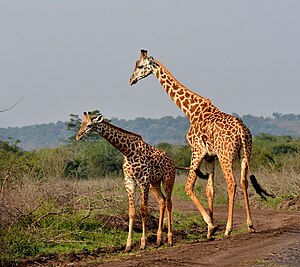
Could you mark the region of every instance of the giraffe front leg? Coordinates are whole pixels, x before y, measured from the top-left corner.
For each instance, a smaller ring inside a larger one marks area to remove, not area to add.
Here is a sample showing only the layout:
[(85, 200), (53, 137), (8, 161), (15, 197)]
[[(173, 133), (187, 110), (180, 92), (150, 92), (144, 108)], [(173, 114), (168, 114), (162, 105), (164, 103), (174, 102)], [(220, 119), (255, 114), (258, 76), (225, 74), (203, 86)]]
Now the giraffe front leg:
[(141, 186), (142, 200), (140, 201), (142, 201), (140, 210), (142, 219), (142, 235), (141, 240), (140, 249), (143, 250), (146, 248), (147, 237), (146, 236), (146, 224), (148, 212), (148, 200), (150, 184), (149, 186), (148, 184), (146, 185)]
[(130, 178), (125, 178), (125, 187), (128, 194), (129, 204), (129, 228), (125, 251), (127, 252), (131, 251), (132, 246), (133, 228), (134, 221), (135, 217), (135, 210), (134, 199), (135, 189), (136, 185), (134, 180)]
[(215, 162), (215, 158), (213, 158), (206, 161), (206, 168), (209, 174), (209, 175), (206, 188), (206, 194), (208, 201), (208, 203), (209, 215), (213, 223), (213, 210), (214, 192), (214, 174)]
[(190, 197), (200, 212), (204, 220), (208, 226), (207, 238), (209, 239), (213, 238), (214, 233), (217, 231), (218, 227), (214, 225), (212, 219), (208, 213), (207, 213), (197, 197), (194, 191), (194, 188), (197, 177), (194, 171), (195, 170), (201, 165), (201, 161), (202, 161), (205, 155), (205, 153), (200, 154), (199, 152), (193, 152), (189, 175), (186, 185), (186, 189), (185, 187), (186, 192)]
[(152, 184), (151, 189), (151, 191), (155, 197), (157, 202), (158, 203), (160, 212), (159, 221), (157, 233), (157, 239), (156, 246), (158, 247), (162, 245), (163, 241), (162, 236), (163, 222), (166, 205), (165, 200), (164, 194), (163, 196), (161, 189), (160, 182), (157, 184)]

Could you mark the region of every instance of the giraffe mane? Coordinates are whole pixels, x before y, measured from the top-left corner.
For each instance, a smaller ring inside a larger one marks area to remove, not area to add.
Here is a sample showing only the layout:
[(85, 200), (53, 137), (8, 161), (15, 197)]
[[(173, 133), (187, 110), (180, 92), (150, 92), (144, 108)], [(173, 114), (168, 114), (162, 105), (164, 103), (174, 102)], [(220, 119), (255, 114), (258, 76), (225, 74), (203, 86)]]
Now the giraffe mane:
[(196, 97), (205, 98), (203, 97), (202, 97), (185, 86), (175, 78), (173, 74), (159, 61), (156, 59), (154, 59), (155, 62), (164, 69), (164, 70), (168, 75), (170, 77), (176, 82), (174, 83), (178, 83), (181, 86), (185, 88), (189, 93), (198, 96)]
[(103, 120), (102, 123), (103, 123), (110, 126), (111, 127), (117, 130), (126, 134), (129, 134), (138, 138), (142, 140), (143, 142), (143, 139), (141, 135), (125, 130), (106, 121), (107, 120)]

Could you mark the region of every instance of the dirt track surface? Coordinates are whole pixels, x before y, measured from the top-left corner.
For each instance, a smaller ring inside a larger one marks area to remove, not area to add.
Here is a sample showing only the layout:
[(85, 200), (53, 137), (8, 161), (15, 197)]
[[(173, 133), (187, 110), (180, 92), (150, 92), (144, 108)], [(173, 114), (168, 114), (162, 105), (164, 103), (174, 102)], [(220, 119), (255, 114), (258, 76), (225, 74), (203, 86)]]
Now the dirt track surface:
[[(170, 248), (165, 247), (154, 251), (149, 251), (138, 253), (132, 256), (126, 257), (120, 261), (94, 265), (88, 266), (132, 266), (146, 267), (161, 266), (300, 266), (300, 212), (282, 212), (259, 210), (253, 210), (253, 216), (257, 231), (255, 234), (242, 234), (227, 238), (220, 238), (213, 241), (201, 241), (197, 243), (177, 246)], [(235, 228), (239, 228), (245, 224), (245, 217), (244, 210), (240, 209), (236, 209), (234, 214)], [(215, 217), (217, 222), (226, 220), (227, 209), (216, 209)]]

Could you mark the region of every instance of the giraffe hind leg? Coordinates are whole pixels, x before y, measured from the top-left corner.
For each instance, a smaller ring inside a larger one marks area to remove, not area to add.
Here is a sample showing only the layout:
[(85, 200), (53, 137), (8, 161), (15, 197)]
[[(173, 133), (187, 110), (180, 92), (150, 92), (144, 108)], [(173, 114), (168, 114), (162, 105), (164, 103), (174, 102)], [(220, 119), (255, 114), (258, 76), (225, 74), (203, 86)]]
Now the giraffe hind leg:
[(252, 220), (251, 215), (250, 207), (249, 203), (248, 192), (247, 193), (248, 186), (247, 173), (248, 163), (246, 159), (244, 159), (242, 160), (241, 169), (241, 182), (240, 180), (242, 190), (243, 192), (245, 205), (247, 220), (248, 232), (255, 232), (255, 231)]
[(209, 174), (209, 175), (206, 188), (206, 194), (208, 202), (209, 216), (210, 216), (212, 221), (213, 221), (213, 210), (214, 192), (214, 176), (215, 160), (211, 160), (213, 161), (206, 161), (206, 169), (208, 170)]
[(233, 227), (233, 217), (234, 201), (236, 190), (236, 183), (233, 171), (233, 168), (232, 163), (228, 163), (228, 162), (223, 160), (222, 162), (220, 159), (220, 162), (225, 179), (227, 184), (228, 196), (228, 216), (225, 233), (225, 236), (229, 236), (231, 234)]
[(146, 248), (147, 237), (146, 236), (146, 224), (148, 213), (148, 199), (149, 195), (150, 185), (149, 186), (148, 184), (141, 187), (141, 191), (142, 195), (141, 200), (142, 201), (140, 209), (142, 220), (142, 234), (140, 246), (140, 249), (143, 250)]
[(172, 223), (171, 217), (172, 213), (172, 201), (171, 197), (174, 184), (175, 180), (175, 171), (173, 168), (173, 170), (169, 172), (169, 174), (165, 178), (163, 184), (166, 196), (166, 204), (168, 220), (168, 242), (169, 246), (173, 246), (173, 242)]
[(157, 202), (158, 203), (160, 212), (159, 221), (157, 233), (157, 240), (156, 245), (157, 247), (161, 246), (163, 241), (162, 236), (163, 222), (166, 205), (166, 203), (164, 195), (162, 194), (160, 182), (156, 184), (152, 184), (151, 189), (151, 191), (155, 197)]

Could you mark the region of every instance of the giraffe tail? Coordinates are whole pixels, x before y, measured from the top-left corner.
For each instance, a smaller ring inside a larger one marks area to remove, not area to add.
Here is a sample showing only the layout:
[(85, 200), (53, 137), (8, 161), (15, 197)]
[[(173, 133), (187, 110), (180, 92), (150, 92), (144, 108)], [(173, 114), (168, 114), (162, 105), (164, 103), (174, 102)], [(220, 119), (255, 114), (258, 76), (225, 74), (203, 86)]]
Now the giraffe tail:
[(275, 195), (269, 193), (262, 188), (257, 181), (256, 177), (252, 174), (250, 176), (250, 180), (257, 194), (261, 196), (266, 202), (267, 200), (265, 196), (273, 198), (275, 198)]
[[(199, 177), (198, 178), (206, 180), (208, 179), (209, 175), (207, 174), (202, 173), (200, 169), (196, 169), (195, 171), (194, 169), (195, 174)], [(185, 170), (190, 171), (191, 169), (187, 167), (176, 167), (178, 166), (174, 167), (179, 170)]]
[[(243, 133), (241, 136), (242, 145), (243, 149), (243, 161), (246, 163), (245, 168), (248, 169), (248, 170), (250, 174), (250, 180), (254, 189), (255, 189), (256, 193), (262, 197), (265, 201), (267, 201), (266, 196), (269, 197), (275, 198), (275, 196), (274, 195), (269, 193), (261, 187), (259, 183), (257, 181), (256, 177), (251, 173), (250, 166), (251, 148), (253, 146), (251, 145), (249, 150), (249, 143), (247, 146), (246, 138), (250, 139), (252, 145), (252, 137), (250, 130), (246, 127), (244, 125), (243, 129)], [(248, 150), (247, 148), (248, 146)], [(250, 153), (249, 151), (250, 149)]]

